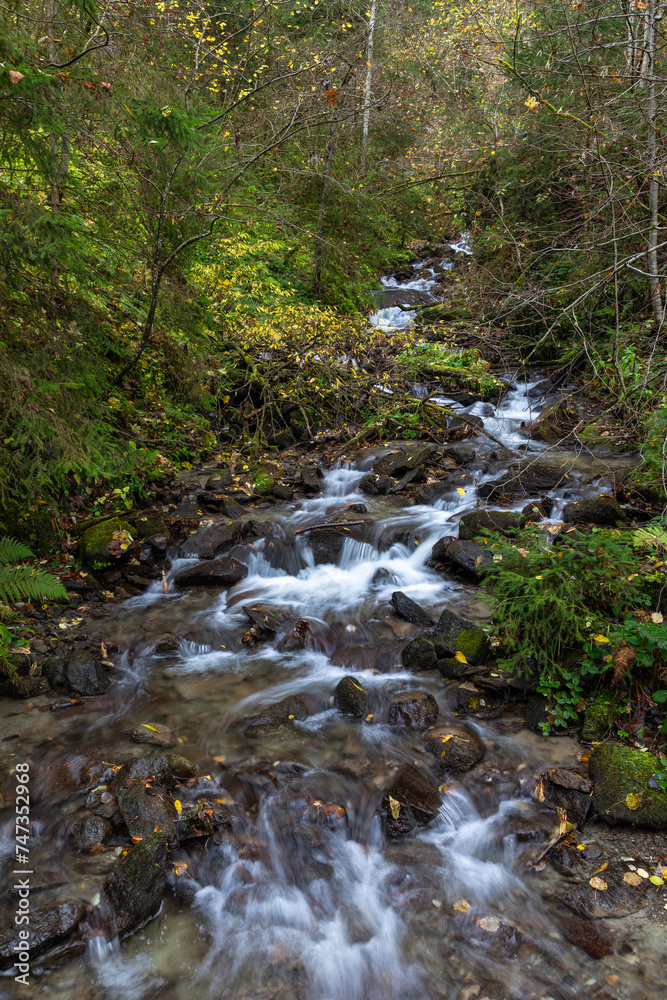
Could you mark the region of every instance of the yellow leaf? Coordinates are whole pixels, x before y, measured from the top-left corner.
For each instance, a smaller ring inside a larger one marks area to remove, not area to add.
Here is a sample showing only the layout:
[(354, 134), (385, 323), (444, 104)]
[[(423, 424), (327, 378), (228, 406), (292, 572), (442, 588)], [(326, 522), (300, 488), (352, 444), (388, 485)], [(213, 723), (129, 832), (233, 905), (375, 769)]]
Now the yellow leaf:
[(651, 620), (656, 624), (662, 623), (664, 619), (662, 614), (659, 612), (655, 612), (651, 614)]
[(182, 805), (180, 801), (181, 800), (175, 800), (174, 803), (175, 808), (179, 815), (181, 815), (182, 811)]
[(623, 877), (623, 881), (635, 887), (641, 885), (643, 881), (641, 877), (635, 872), (630, 871), (626, 873)]
[(478, 920), (478, 926), (487, 932), (494, 933), (498, 931), (500, 926), (500, 922), (498, 918), (494, 917), (486, 917)]
[(540, 574), (538, 575), (536, 575), (535, 578), (537, 580), (542, 580), (543, 578), (544, 577)]
[(608, 866), (609, 863), (610, 862), (606, 861), (592, 873), (594, 874), (592, 875), (596, 875), (605, 870)]
[(598, 877), (593, 877), (589, 880), (589, 884), (596, 890), (603, 891), (607, 889), (607, 883), (602, 879)]
[(625, 800), (626, 805), (629, 810), (634, 811), (640, 807), (641, 803), (641, 795), (636, 793), (628, 793)]
[(461, 495), (465, 495), (465, 491), (463, 488), (459, 487), (458, 489), (457, 487), (457, 492)]
[(596, 642), (607, 643), (610, 641), (606, 636), (599, 634), (598, 634), (593, 636), (593, 637)]
[(539, 103), (534, 96), (530, 95), (524, 103), (529, 110), (534, 111), (539, 107)]
[(154, 732), (159, 732), (159, 730), (154, 727), (147, 724), (141, 724), (141, 728), (144, 728)]
[(460, 912), (467, 912), (471, 908), (471, 904), (464, 898), (460, 899), (460, 900), (453, 904), (453, 910)]
[(396, 799), (389, 795), (389, 803), (392, 816), (396, 821), (400, 813), (400, 803)]
[(467, 663), (468, 662), (463, 652), (459, 651), (456, 651), (455, 656), (454, 658), (458, 661), (462, 663)]
[(653, 874), (650, 878), (651, 883), (659, 887), (663, 885), (665, 881), (661, 877)]

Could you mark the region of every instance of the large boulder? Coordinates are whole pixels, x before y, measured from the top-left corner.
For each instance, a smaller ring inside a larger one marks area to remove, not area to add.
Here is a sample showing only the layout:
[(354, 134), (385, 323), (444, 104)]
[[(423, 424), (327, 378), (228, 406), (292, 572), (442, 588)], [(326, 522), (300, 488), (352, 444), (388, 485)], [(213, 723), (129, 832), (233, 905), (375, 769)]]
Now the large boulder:
[(593, 811), (612, 825), (627, 824), (653, 830), (667, 830), (667, 791), (660, 790), (655, 772), (664, 771), (664, 767), (653, 754), (619, 744), (604, 743), (593, 747), (588, 765), (593, 783)]
[[(622, 917), (641, 909), (645, 904), (647, 894), (650, 884), (648, 878), (643, 879), (630, 868), (627, 861), (619, 860), (610, 860), (605, 868), (598, 873), (597, 880), (595, 875), (574, 885), (558, 897), (558, 901), (566, 906), (582, 917), (593, 919), (603, 917)], [(629, 874), (632, 880), (627, 880)]]
[(502, 497), (530, 498), (550, 491), (566, 481), (567, 472), (565, 468), (551, 465), (545, 462), (531, 460), (513, 465), (500, 477), (493, 481), (481, 484), (478, 491), (480, 497), (487, 499), (491, 503), (496, 502)]
[(625, 521), (625, 512), (614, 498), (605, 494), (596, 497), (566, 504), (563, 510), (563, 519), (566, 523), (606, 525), (614, 526), (620, 521)]
[(424, 746), (432, 754), (439, 769), (450, 772), (461, 772), (470, 770), (482, 760), (485, 754), (485, 745), (479, 736), (473, 732), (463, 728), (449, 725), (441, 725), (429, 730), (425, 735)]
[(387, 476), (381, 476), (374, 473), (369, 473), (362, 478), (359, 483), (359, 488), (361, 492), (367, 495), (388, 495), (396, 484), (394, 480)]
[(309, 541), (313, 556), (316, 564), (337, 564), (339, 560), (345, 541), (345, 537), (343, 533), (335, 528), (317, 528), (309, 533)]
[(492, 555), (483, 545), (474, 540), (468, 540), (456, 539), (451, 536), (446, 536), (434, 544), (430, 558), (433, 563), (440, 565), (453, 572), (457, 572), (480, 579), (484, 574), (484, 568), (492, 562)]
[(248, 524), (237, 521), (222, 521), (201, 528), (189, 536), (180, 546), (181, 554), (195, 556), (201, 559), (209, 560), (227, 551), (244, 539), (248, 533)]
[(431, 447), (418, 443), (403, 442), (375, 460), (372, 467), (372, 472), (380, 476), (390, 476), (399, 477), (425, 463), (430, 459)]
[(427, 636), (419, 636), (404, 647), (401, 654), (402, 659), (402, 663), (405, 669), (411, 672), (421, 672), (438, 668), (438, 657), (433, 640)]
[(167, 869), (166, 851), (167, 839), (163, 832), (150, 832), (123, 857), (118, 862), (104, 880), (102, 888), (100, 908), (111, 925), (111, 937), (117, 934), (123, 936), (142, 924), (159, 910), (166, 883)]
[(411, 690), (396, 695), (391, 699), (388, 710), (388, 721), (390, 725), (398, 726), (415, 729), (425, 728), (431, 725), (436, 721), (439, 711), (438, 705), (434, 697), (427, 691)]
[(515, 533), (525, 525), (525, 519), (521, 513), (509, 511), (495, 510), (479, 510), (462, 515), (459, 522), (459, 539), (464, 540), (470, 540), (480, 535), (483, 531), (498, 532), (504, 535), (510, 535)]
[(139, 837), (143, 838), (156, 831), (165, 835), (169, 843), (174, 844), (178, 840), (176, 826), (178, 815), (173, 803), (164, 789), (152, 784), (147, 784), (143, 777), (132, 777), (117, 786), (115, 795), (118, 807), (131, 837)]
[(134, 547), (133, 527), (117, 518), (112, 518), (99, 524), (91, 526), (82, 535), (79, 546), (79, 552), (82, 560), (86, 566), (95, 569), (103, 569), (123, 559), (127, 559)]
[(417, 826), (425, 826), (437, 816), (441, 803), (438, 787), (433, 779), (412, 764), (406, 764), (400, 770), (384, 793), (381, 804), (381, 811), (386, 832), (389, 837), (395, 838), (408, 834)]
[(526, 429), (531, 438), (550, 443), (556, 442), (566, 437), (577, 417), (576, 411), (571, 408), (565, 399), (561, 398), (549, 404), (542, 409), (538, 417), (528, 425)]
[(248, 570), (246, 566), (235, 559), (227, 557), (200, 562), (193, 566), (185, 568), (176, 573), (174, 580), (175, 585), (179, 587), (193, 586), (224, 587), (231, 586), (239, 582), (247, 576)]

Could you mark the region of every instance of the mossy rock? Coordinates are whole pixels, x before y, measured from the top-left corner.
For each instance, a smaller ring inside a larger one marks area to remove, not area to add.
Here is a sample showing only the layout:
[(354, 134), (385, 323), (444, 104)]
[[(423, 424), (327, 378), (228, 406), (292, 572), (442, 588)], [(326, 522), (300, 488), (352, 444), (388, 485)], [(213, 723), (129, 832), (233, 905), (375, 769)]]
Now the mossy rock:
[(488, 649), (488, 641), (487, 636), (483, 629), (476, 627), (460, 633), (455, 639), (457, 650), (464, 654), (468, 663), (474, 665), (478, 665), (486, 660)]
[(275, 467), (268, 465), (258, 465), (251, 467), (250, 473), (253, 487), (256, 494), (260, 496), (267, 496), (271, 494), (275, 485)]
[(585, 707), (582, 731), (582, 740), (593, 743), (602, 741), (609, 733), (616, 714), (616, 707), (608, 703), (597, 703)]
[(169, 534), (168, 528), (165, 522), (163, 515), (158, 511), (149, 511), (134, 518), (134, 527), (132, 534), (140, 539), (144, 539), (149, 538), (155, 535)]
[(506, 535), (512, 535), (525, 526), (526, 520), (522, 513), (510, 511), (496, 510), (483, 510), (469, 512), (461, 517), (459, 524), (459, 539), (464, 540), (470, 540), (482, 534), (483, 531), (496, 532)]
[(654, 774), (665, 769), (653, 754), (619, 744), (604, 743), (592, 749), (589, 764), (590, 773), (593, 783), (593, 811), (611, 825), (624, 824), (655, 830), (667, 829), (667, 792), (651, 787), (650, 781), (655, 782)]
[[(85, 565), (92, 568), (103, 568), (112, 564), (126, 552), (130, 553), (134, 539), (132, 534), (133, 528), (128, 522), (120, 522), (119, 518), (112, 518), (99, 524), (92, 526), (84, 532), (80, 542), (80, 554)], [(118, 541), (117, 551), (113, 551), (112, 547)]]

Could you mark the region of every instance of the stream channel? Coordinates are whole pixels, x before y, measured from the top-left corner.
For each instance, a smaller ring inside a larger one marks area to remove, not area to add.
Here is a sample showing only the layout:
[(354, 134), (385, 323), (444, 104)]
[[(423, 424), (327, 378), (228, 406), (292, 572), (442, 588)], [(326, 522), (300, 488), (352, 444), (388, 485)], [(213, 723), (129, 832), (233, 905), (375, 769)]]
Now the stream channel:
[[(496, 442), (568, 471), (568, 479), (548, 494), (554, 500), (548, 521), (558, 526), (564, 502), (611, 490), (613, 458), (557, 448), (529, 439), (522, 428), (554, 397), (541, 395), (535, 379), (515, 382), (507, 376), (507, 391), (498, 403), (477, 401), (464, 412), (482, 418), (484, 427), (461, 454), (461, 484), (429, 503), (402, 496), (366, 496), (358, 491), (363, 476), (390, 447), (362, 449), (351, 463), (324, 470), (319, 495), (251, 512), (260, 537), (236, 544), (228, 554), (248, 568), (246, 577), (231, 587), (177, 589), (173, 576), (198, 563), (186, 541), (170, 554), (166, 579), (114, 609), (109, 618), (92, 622), (91, 633), (107, 643), (117, 665), (109, 692), (69, 711), (35, 713), (13, 754), (32, 763), (34, 802), (32, 821), (33, 906), (74, 898), (87, 901), (89, 936), (71, 961), (43, 968), (35, 957), (29, 988), (0, 978), (0, 997), (28, 996), (84, 1000), (477, 1000), (665, 997), (664, 924), (652, 922), (643, 911), (608, 922), (614, 943), (596, 960), (579, 947), (587, 922), (560, 918), (554, 900), (568, 886), (559, 872), (539, 860), (558, 829), (558, 816), (534, 796), (538, 776), (548, 766), (576, 767), (582, 746), (574, 736), (546, 739), (524, 727), (525, 703), (493, 690), (493, 665), (488, 689), (493, 711), (462, 714), (461, 685), (432, 671), (411, 673), (403, 667), (402, 649), (425, 628), (400, 618), (390, 601), (397, 590), (414, 600), (434, 623), (445, 608), (477, 624), (489, 624), (490, 611), (474, 581), (430, 566), (431, 547), (445, 535), (457, 536), (460, 513), (488, 505), (477, 492), (510, 464)], [(214, 834), (183, 841), (171, 849), (168, 882), (158, 914), (121, 942), (98, 907), (100, 884), (116, 863), (128, 832), (94, 853), (75, 850), (70, 829), (83, 807), (101, 802), (90, 789), (114, 782), (110, 767), (163, 751), (131, 742), (131, 732), (143, 722), (177, 733), (177, 751), (196, 765), (197, 779), (181, 779), (169, 793), (185, 816), (200, 801), (218, 815)], [(430, 721), (466, 734), (480, 750), (468, 771), (448, 770), (425, 746), (428, 729), (401, 724), (397, 695), (426, 691)], [(387, 815), (400, 804), (395, 782), (406, 767), (418, 770), (440, 801), (402, 836), (388, 837)], [(591, 823), (577, 835), (594, 859), (650, 850), (650, 840)], [(308, 529), (344, 516), (361, 522), (332, 559), (316, 561)], [(343, 678), (353, 676), (361, 696), (360, 716), (335, 706), (333, 693)], [(253, 644), (244, 607), (270, 606), (273, 625)], [(375, 325), (401, 326), (406, 315), (395, 304), (375, 315)], [(4, 869), (12, 869), (12, 819), (3, 813)], [(293, 708), (277, 722), (270, 707), (290, 697)], [(19, 725), (31, 709), (18, 701), (7, 705)]]

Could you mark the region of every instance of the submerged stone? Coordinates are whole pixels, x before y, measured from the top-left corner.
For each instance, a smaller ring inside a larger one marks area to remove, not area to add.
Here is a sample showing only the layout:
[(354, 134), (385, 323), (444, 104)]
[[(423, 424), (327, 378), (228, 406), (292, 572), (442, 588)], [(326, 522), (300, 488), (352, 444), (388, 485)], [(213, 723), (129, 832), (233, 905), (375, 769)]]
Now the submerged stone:
[(425, 728), (433, 724), (437, 718), (439, 711), (438, 705), (435, 699), (429, 692), (412, 690), (395, 695), (391, 700), (388, 711), (388, 721), (390, 725), (412, 728)]
[(434, 780), (412, 764), (406, 764), (400, 770), (383, 796), (381, 804), (381, 811), (387, 836), (395, 838), (409, 834), (415, 827), (427, 825), (437, 816), (441, 803), (438, 787)]
[(432, 753), (439, 768), (446, 771), (459, 772), (470, 770), (482, 760), (485, 754), (485, 744), (477, 734), (464, 728), (447, 725), (441, 725), (428, 731), (425, 736), (424, 744), (427, 750)]
[(100, 909), (111, 925), (111, 938), (116, 934), (122, 936), (135, 929), (156, 913), (159, 908), (166, 883), (167, 867), (166, 852), (167, 838), (163, 832), (151, 832), (122, 857), (103, 881)]
[(368, 714), (369, 706), (368, 693), (354, 676), (346, 676), (340, 680), (334, 692), (334, 705), (340, 712), (358, 717), (364, 717)]

